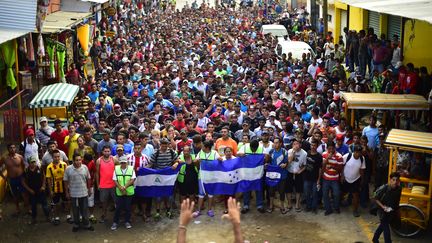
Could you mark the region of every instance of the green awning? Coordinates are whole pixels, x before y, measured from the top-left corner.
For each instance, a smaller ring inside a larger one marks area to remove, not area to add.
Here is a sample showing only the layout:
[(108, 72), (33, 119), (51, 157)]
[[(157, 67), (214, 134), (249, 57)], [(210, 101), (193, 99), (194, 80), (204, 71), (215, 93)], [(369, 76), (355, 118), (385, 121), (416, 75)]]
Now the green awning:
[(79, 90), (79, 86), (71, 84), (61, 83), (58, 83), (43, 87), (38, 93), (32, 100), (28, 106), (33, 109), (35, 108), (58, 107), (70, 106), (72, 102), (77, 94)]

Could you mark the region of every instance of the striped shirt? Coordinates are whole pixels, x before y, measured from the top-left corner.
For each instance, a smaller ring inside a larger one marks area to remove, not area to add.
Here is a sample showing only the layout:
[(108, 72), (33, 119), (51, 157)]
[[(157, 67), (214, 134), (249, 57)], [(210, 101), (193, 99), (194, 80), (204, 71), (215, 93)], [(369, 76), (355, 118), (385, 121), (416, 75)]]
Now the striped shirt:
[(163, 169), (171, 166), (173, 163), (178, 157), (177, 153), (173, 150), (169, 149), (167, 151), (163, 152), (160, 150), (156, 150), (154, 154), (151, 157), (150, 161), (153, 169)]
[(150, 163), (150, 162), (147, 156), (145, 155), (141, 155), (140, 157), (136, 157), (134, 154), (130, 154), (127, 158), (129, 166), (135, 167), (134, 168), (136, 172), (140, 167), (149, 167)]
[[(340, 173), (342, 173), (342, 171), (344, 163), (343, 158), (341, 154), (336, 152), (331, 158), (329, 158), (328, 162), (324, 169), (323, 176), (324, 180), (339, 180)], [(327, 159), (328, 155), (327, 151), (322, 154), (323, 160), (323, 161)]]

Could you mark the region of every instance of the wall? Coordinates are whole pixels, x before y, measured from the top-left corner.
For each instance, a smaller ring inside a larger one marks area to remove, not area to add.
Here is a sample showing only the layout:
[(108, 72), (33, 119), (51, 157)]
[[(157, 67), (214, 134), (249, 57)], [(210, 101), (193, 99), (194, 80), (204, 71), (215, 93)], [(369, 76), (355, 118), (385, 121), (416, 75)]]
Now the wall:
[(432, 28), (432, 24), (423, 21), (417, 20), (412, 20), (408, 19), (410, 20), (405, 21), (404, 27), (404, 31), (403, 52), (404, 58), (403, 62), (406, 64), (412, 62), (416, 67), (425, 66), (427, 67), (429, 72), (432, 70), (432, 48), (430, 48), (431, 42)]
[(367, 10), (351, 6), (349, 8), (349, 27), (347, 27), (351, 30), (354, 30), (359, 31), (363, 29), (367, 29), (368, 21), (368, 14)]
[(59, 11), (60, 11), (61, 1), (62, 0), (51, 0), (48, 7), (48, 14), (53, 13)]

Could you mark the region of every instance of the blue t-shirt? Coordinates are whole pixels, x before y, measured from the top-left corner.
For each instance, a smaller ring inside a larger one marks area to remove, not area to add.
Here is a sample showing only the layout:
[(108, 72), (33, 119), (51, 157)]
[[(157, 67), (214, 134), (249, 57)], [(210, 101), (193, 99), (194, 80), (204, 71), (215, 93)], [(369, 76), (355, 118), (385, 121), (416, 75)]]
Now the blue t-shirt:
[[(271, 157), (271, 165), (278, 166), (283, 163), (287, 163), (288, 161), (288, 156), (287, 151), (283, 148), (282, 148), (278, 150), (272, 149), (269, 153)], [(286, 179), (287, 177), (288, 171), (285, 169), (283, 169), (281, 173), (281, 179)]]
[(303, 115), (303, 112), (301, 117), (305, 122), (309, 123), (312, 117), (310, 113), (308, 112), (304, 113)]
[(95, 103), (99, 96), (99, 91), (94, 91), (96, 92), (89, 92), (87, 96), (90, 98), (91, 102)]
[(344, 155), (348, 153), (349, 153), (349, 149), (348, 145), (344, 144), (342, 144), (342, 146), (338, 148), (336, 148), (336, 151), (342, 155)]
[(377, 127), (373, 128), (369, 126), (368, 126), (363, 129), (362, 135), (365, 135), (368, 139), (368, 147), (372, 149), (374, 149), (377, 147), (379, 138), (378, 135), (378, 129)]

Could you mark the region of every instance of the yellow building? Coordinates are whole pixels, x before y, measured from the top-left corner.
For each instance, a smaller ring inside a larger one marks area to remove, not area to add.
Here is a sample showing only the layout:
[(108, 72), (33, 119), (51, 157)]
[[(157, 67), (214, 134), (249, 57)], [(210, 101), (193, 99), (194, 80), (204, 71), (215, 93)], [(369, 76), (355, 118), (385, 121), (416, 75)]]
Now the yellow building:
[(430, 72), (432, 69), (432, 48), (429, 47), (432, 40), (432, 6), (432, 0), (426, 0), (421, 6), (414, 2), (409, 1), (381, 0), (369, 0), (365, 1), (351, 0), (335, 0), (333, 4), (328, 6), (334, 8), (334, 16), (332, 16), (334, 20), (334, 31), (335, 41), (337, 41), (339, 36), (344, 35), (343, 29), (346, 25), (350, 30), (354, 30), (358, 31), (372, 27), (377, 35), (385, 34), (388, 39), (392, 39), (393, 35), (397, 35), (401, 43), (403, 56), (403, 61), (405, 64), (411, 62), (417, 67), (426, 66)]

